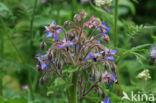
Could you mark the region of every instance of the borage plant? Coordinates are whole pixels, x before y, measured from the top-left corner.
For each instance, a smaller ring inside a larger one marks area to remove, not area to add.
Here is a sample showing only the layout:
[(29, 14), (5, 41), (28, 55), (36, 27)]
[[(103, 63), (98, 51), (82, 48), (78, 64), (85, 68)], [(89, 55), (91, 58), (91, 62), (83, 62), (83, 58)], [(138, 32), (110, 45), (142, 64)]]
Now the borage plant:
[[(69, 103), (78, 103), (78, 101), (82, 102), (83, 99), (86, 99), (87, 95), (92, 94), (98, 94), (100, 101), (106, 98), (103, 102), (104, 103), (110, 103), (109, 101), (110, 97), (108, 97), (105, 93), (103, 89), (98, 83), (102, 83), (111, 88), (113, 84), (117, 82), (117, 78), (115, 77), (116, 67), (115, 63), (114, 56), (117, 51), (118, 50), (111, 50), (107, 48), (107, 47), (102, 44), (107, 43), (109, 43), (109, 39), (108, 32), (111, 29), (107, 26), (106, 26), (104, 22), (100, 23), (94, 16), (91, 16), (90, 20), (86, 22), (85, 20), (86, 14), (85, 10), (84, 12), (83, 10), (80, 14), (76, 14), (74, 17), (74, 21), (65, 21), (64, 23), (64, 27), (68, 29), (68, 33), (65, 29), (58, 25), (54, 22), (45, 27), (47, 33), (46, 38), (41, 44), (41, 49), (48, 52), (44, 55), (38, 54), (37, 58), (39, 62), (40, 63), (36, 66), (38, 67), (38, 71), (42, 72), (41, 83), (42, 85), (44, 82), (44, 76), (49, 73), (55, 75), (53, 74), (57, 75), (57, 78), (60, 78), (68, 84), (71, 84), (66, 91), (68, 95), (68, 99)], [(49, 41), (50, 45), (48, 49), (46, 49), (47, 47), (46, 46)]]

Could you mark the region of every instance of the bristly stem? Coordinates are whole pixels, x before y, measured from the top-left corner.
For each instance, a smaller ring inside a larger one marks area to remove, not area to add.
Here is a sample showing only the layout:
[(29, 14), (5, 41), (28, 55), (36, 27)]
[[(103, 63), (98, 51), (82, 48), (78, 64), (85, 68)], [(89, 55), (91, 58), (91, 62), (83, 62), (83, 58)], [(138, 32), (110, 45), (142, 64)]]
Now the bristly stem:
[(72, 77), (72, 86), (70, 87), (69, 94), (69, 103), (78, 103), (77, 92), (77, 82), (78, 76), (78, 72), (73, 72)]

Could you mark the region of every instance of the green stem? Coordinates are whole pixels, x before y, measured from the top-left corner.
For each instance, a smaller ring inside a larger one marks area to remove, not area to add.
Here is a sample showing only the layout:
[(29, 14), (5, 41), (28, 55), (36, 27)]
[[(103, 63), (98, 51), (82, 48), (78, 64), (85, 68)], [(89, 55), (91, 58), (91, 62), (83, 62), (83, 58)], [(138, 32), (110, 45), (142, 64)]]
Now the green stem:
[(29, 72), (28, 77), (28, 81), (30, 92), (31, 99), (34, 100), (34, 95), (32, 85), (32, 81), (31, 74), (31, 70), (28, 70), (28, 74)]
[[(1, 40), (0, 45), (1, 43), (0, 47), (1, 49), (0, 54), (1, 58), (3, 58), (4, 46), (4, 36), (2, 32), (1, 34)], [(2, 72), (0, 70), (0, 96), (3, 96), (3, 86), (2, 83), (3, 85), (2, 78), (2, 73), (1, 75)]]
[[(115, 0), (115, 4), (114, 15), (114, 19), (113, 32), (114, 36), (113, 34), (114, 46), (117, 47), (118, 45), (118, 30), (117, 32), (118, 27), (117, 23), (118, 19), (118, 0)], [(120, 90), (120, 96), (122, 94), (122, 90), (120, 82), (120, 75), (119, 68), (117, 68), (117, 76)]]
[(73, 72), (72, 77), (72, 85), (69, 91), (69, 103), (78, 103), (77, 98), (77, 84), (78, 72)]
[(35, 0), (33, 10), (33, 12), (31, 18), (32, 16), (30, 23), (30, 29), (31, 39), (30, 46), (30, 50), (33, 50), (33, 37), (34, 39), (33, 27), (35, 14), (35, 11), (37, 7), (37, 1), (39, 0)]
[[(33, 57), (33, 50), (32, 52), (33, 48), (33, 40), (34, 36), (33, 29), (34, 21), (35, 13), (37, 6), (37, 1), (39, 0), (35, 0), (33, 10), (32, 16), (30, 17), (32, 17), (30, 23), (30, 32), (31, 36), (30, 49), (32, 55)], [(31, 71), (32, 70), (28, 70), (28, 80), (30, 91), (31, 99), (34, 100), (34, 96), (32, 84)]]
[(77, 3), (77, 0), (72, 0), (72, 9), (73, 13), (72, 11), (72, 17), (73, 17), (77, 9), (77, 5), (76, 7)]
[[(1, 41), (0, 45), (1, 43), (0, 48), (1, 48), (0, 55), (2, 59), (4, 55), (4, 36), (2, 32), (1, 34)], [(0, 96), (3, 96), (3, 82), (2, 79), (3, 81), (2, 76), (2, 71), (0, 71)]]
[(117, 27), (118, 13), (118, 0), (115, 0), (115, 4), (114, 15), (114, 25), (113, 30), (114, 34), (113, 32), (114, 36), (113, 34), (114, 44), (114, 46), (117, 47), (118, 41), (118, 37), (117, 39), (118, 36), (117, 31)]

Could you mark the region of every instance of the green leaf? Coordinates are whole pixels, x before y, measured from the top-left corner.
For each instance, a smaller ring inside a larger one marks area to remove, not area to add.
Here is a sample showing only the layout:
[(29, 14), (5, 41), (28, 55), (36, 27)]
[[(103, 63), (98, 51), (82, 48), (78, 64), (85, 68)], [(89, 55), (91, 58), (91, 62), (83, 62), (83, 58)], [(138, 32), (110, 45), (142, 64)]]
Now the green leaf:
[(151, 46), (153, 44), (142, 44), (144, 45), (139, 45), (135, 47), (132, 48), (131, 51), (135, 51), (139, 49), (141, 49), (148, 46)]
[(66, 66), (65, 68), (64, 66), (63, 73), (71, 73), (75, 72), (79, 70), (79, 66)]
[(10, 14), (10, 12), (7, 6), (4, 4), (0, 2), (0, 16), (4, 18), (9, 16)]
[(82, 98), (88, 102), (86, 103), (99, 103), (100, 102), (99, 97), (91, 97), (85, 96), (87, 97)]
[(56, 78), (54, 82), (54, 86), (57, 86), (55, 87), (60, 86), (65, 84), (65, 81), (60, 78)]
[(1, 97), (0, 98), (0, 103), (5, 103), (4, 99)]
[(28, 103), (28, 101), (26, 99), (22, 98), (10, 98), (7, 100), (8, 101), (4, 103)]

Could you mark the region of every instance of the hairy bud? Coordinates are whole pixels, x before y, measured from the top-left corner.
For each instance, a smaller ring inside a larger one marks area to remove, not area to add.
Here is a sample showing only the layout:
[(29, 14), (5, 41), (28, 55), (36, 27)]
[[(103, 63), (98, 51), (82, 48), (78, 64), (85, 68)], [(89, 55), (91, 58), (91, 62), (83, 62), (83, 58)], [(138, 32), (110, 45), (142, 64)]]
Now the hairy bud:
[(40, 85), (43, 86), (45, 82), (44, 81), (43, 77), (41, 77), (40, 80)]
[(104, 38), (105, 42), (108, 43), (109, 43), (109, 39), (110, 41), (109, 36), (105, 35)]
[(70, 22), (69, 21), (65, 21), (64, 23), (64, 27), (65, 27), (69, 26)]
[(112, 64), (112, 68), (111, 68), (113, 72), (116, 72), (117, 68), (116, 64)]
[(79, 14), (75, 14), (74, 16), (74, 20), (79, 22), (81, 18)]
[(81, 17), (84, 18), (86, 17), (86, 12), (84, 11), (83, 10), (80, 14)]
[(50, 60), (51, 62), (52, 58), (52, 53), (50, 51), (48, 54), (48, 60)]
[(40, 46), (41, 50), (45, 50), (46, 48), (46, 46), (45, 42), (42, 42)]
[(109, 67), (109, 63), (107, 62), (106, 61), (104, 66), (106, 70), (107, 69), (108, 71)]
[(40, 65), (36, 65), (38, 71), (41, 72), (42, 70)]

